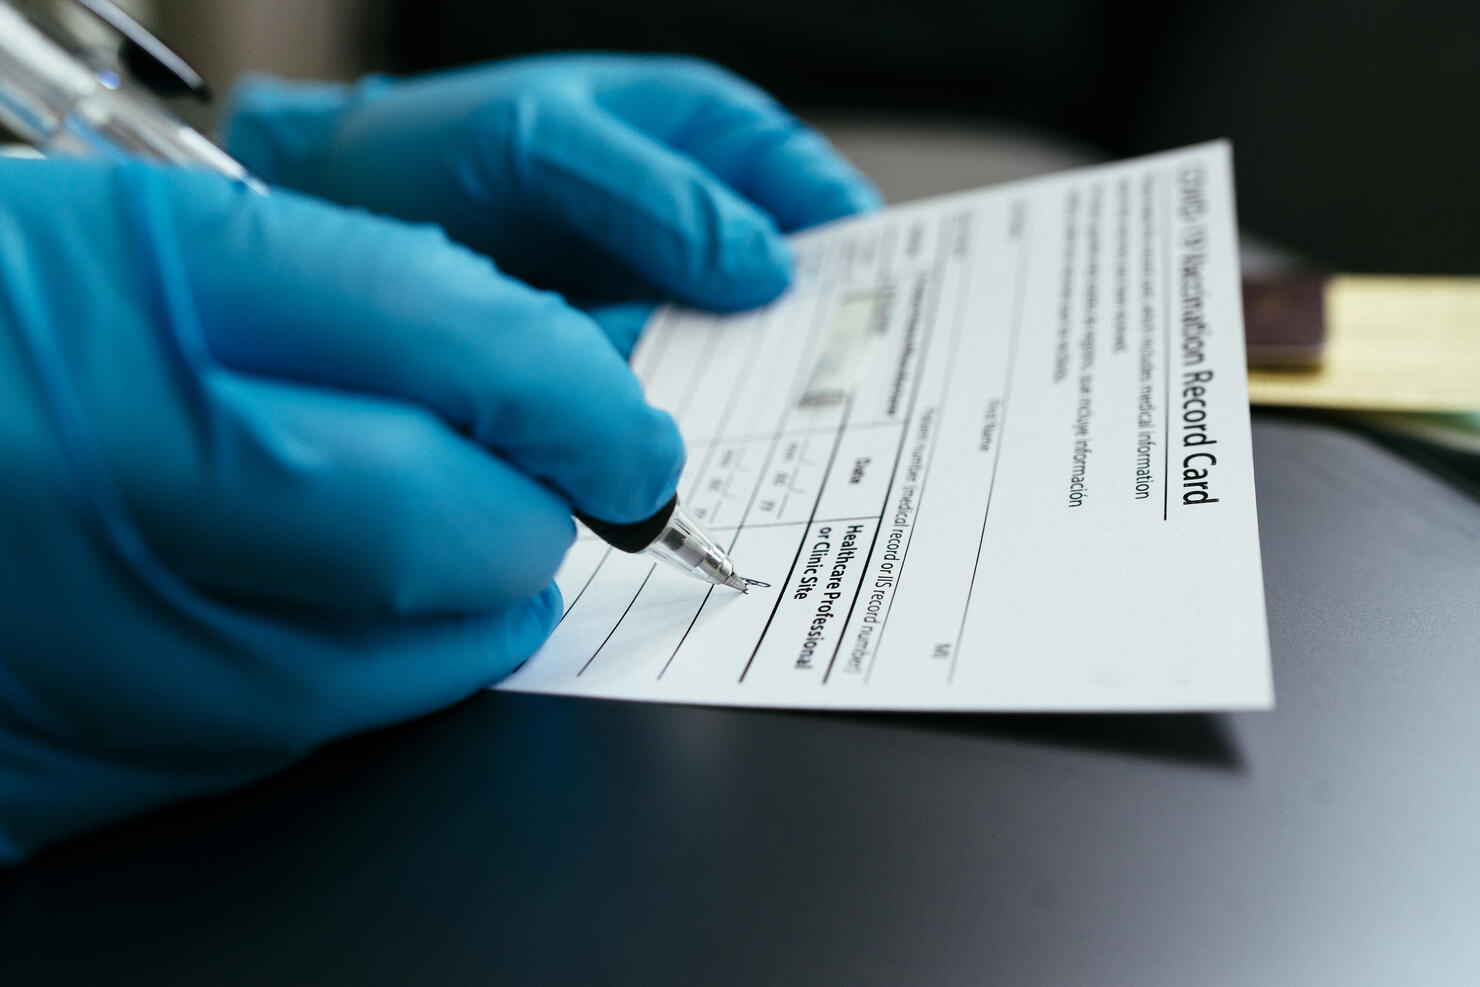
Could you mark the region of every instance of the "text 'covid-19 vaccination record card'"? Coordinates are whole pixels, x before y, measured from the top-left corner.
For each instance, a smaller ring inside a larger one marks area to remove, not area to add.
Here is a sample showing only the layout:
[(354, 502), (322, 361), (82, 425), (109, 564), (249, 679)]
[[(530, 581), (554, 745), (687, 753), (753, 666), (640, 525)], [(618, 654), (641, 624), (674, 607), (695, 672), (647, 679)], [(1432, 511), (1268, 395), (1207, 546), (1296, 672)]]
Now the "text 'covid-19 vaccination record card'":
[(727, 317), (670, 307), (655, 313), (632, 360), (652, 403), (676, 416), (690, 454), (678, 494), (748, 576), (771, 584), (744, 594), (704, 584), (642, 555), (625, 555), (583, 531), (558, 576), (566, 611), (548, 644), (498, 687), (517, 691), (734, 706), (900, 710), (1196, 710), (1269, 708), (1273, 702), (1255, 503), (1229, 146), (1218, 143), (930, 200), (832, 224), (792, 237), (798, 264), (794, 287), (767, 308)]

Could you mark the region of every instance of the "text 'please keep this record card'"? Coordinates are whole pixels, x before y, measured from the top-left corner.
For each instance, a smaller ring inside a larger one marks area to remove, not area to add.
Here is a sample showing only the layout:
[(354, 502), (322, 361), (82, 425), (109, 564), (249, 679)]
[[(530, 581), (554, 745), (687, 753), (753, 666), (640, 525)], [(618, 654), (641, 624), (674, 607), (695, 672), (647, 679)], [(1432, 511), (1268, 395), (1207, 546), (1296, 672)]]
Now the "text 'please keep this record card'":
[(644, 556), (622, 554), (583, 530), (558, 576), (566, 612), (547, 644), (498, 688), (520, 691), (697, 704), (885, 710), (1198, 710), (1268, 708), (1273, 701), (1258, 540), (1229, 146), (1213, 144), (910, 204), (795, 235), (796, 283), (769, 307), (733, 316), (666, 308), (654, 315), (632, 360), (651, 402), (675, 415), (689, 448), (679, 496), (728, 550), (741, 573), (771, 584), (743, 595), (689, 578)]

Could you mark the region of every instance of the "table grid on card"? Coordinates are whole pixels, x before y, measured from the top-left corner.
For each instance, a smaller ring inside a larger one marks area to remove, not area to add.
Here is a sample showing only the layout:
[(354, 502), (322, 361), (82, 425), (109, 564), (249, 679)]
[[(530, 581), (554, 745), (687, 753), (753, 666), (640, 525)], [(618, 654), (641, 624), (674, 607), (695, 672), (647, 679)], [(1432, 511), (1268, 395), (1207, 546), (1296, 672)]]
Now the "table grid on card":
[[(826, 556), (835, 565), (841, 551), (852, 571), (831, 612), (835, 631), (820, 643), (814, 660), (820, 684), (830, 681), (842, 650), (842, 634), (857, 613), (864, 577), (885, 545), (881, 535), (903, 527), (906, 540), (891, 547), (890, 585), (902, 575), (912, 521), (886, 526), (901, 477), (908, 474), (914, 490), (912, 511), (922, 502), (934, 450), (934, 433), (921, 430), (918, 406), (932, 348), (959, 346), (975, 216), (969, 207), (939, 216), (903, 217), (858, 228), (852, 237), (797, 244), (797, 296), (779, 317), (776, 305), (721, 325), (718, 318), (666, 309), (654, 322), (632, 362), (648, 388), (648, 400), (673, 414), (687, 441), (688, 461), (679, 485), (680, 499), (732, 554), (742, 572), (773, 583), (766, 606), (751, 611), (765, 617), (734, 682), (743, 685), (763, 658), (779, 618), (804, 614), (817, 603), (814, 598), (797, 599), (798, 572), (808, 573), (814, 548), (826, 541)], [(584, 531), (562, 583), (575, 591), (567, 594), (566, 618), (579, 620), (599, 593), (612, 629), (573, 672), (582, 678), (610, 645), (618, 625), (641, 614), (648, 594), (655, 609), (667, 610), (673, 579), (655, 581), (652, 561), (625, 559)], [(821, 402), (803, 400), (829, 333), (829, 323), (846, 299), (871, 292), (885, 311), (878, 314), (884, 344), (857, 381), (857, 390), (841, 399)], [(691, 632), (718, 593), (723, 603), (726, 592), (696, 584), (685, 588), (693, 611), (665, 660), (652, 672), (661, 681), (686, 659), (695, 642)], [(760, 554), (777, 571), (755, 571), (747, 568)], [(925, 451), (910, 458), (911, 438), (923, 435)], [(800, 576), (801, 586), (830, 584), (814, 574)], [(771, 550), (752, 554), (746, 544), (762, 539)], [(798, 671), (795, 658), (774, 663)], [(871, 619), (881, 626), (888, 613), (876, 611)], [(938, 318), (943, 305), (954, 309), (951, 318)], [(627, 591), (620, 611), (618, 585)], [(951, 360), (934, 364), (948, 372)]]

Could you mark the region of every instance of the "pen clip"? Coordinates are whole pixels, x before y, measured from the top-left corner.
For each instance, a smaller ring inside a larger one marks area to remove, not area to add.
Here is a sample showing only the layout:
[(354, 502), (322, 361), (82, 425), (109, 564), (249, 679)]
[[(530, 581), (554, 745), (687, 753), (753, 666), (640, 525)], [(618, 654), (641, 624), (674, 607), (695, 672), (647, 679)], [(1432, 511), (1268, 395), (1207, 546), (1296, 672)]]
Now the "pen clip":
[(203, 77), (181, 57), (150, 31), (110, 0), (73, 0), (76, 4), (123, 37), (122, 59), (125, 66), (138, 81), (159, 96), (188, 95), (207, 103), (214, 95)]

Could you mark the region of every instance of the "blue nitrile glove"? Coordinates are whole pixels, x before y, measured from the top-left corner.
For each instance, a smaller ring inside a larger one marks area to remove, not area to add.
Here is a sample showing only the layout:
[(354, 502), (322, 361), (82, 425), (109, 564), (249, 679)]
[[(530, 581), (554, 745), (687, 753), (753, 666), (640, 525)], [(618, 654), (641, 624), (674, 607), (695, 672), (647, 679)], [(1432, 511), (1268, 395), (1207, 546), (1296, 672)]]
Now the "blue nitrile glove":
[(273, 771), (329, 739), (434, 710), (497, 680), (538, 648), (562, 611), (552, 576), (574, 534), (571, 507), (620, 522), (647, 517), (671, 496), (682, 464), (681, 442), (671, 419), (645, 404), (637, 381), (591, 320), (553, 295), (533, 291), (430, 227), (415, 228), (284, 193), (262, 196), (213, 176), (135, 166), (0, 159), (0, 685), (0, 860), (14, 862), (45, 842), (181, 797), (228, 788)]
[(400, 82), (374, 77), (354, 86), (249, 80), (237, 89), (224, 127), (229, 150), (266, 181), (408, 220), (436, 222), (456, 239), (492, 256), (511, 273), (584, 302), (672, 296), (710, 309), (740, 309), (769, 301), (789, 283), (791, 258), (781, 234), (879, 205), (873, 186), (824, 141), (754, 86), (711, 64), (684, 58), (605, 55), (564, 55), (529, 58)]

